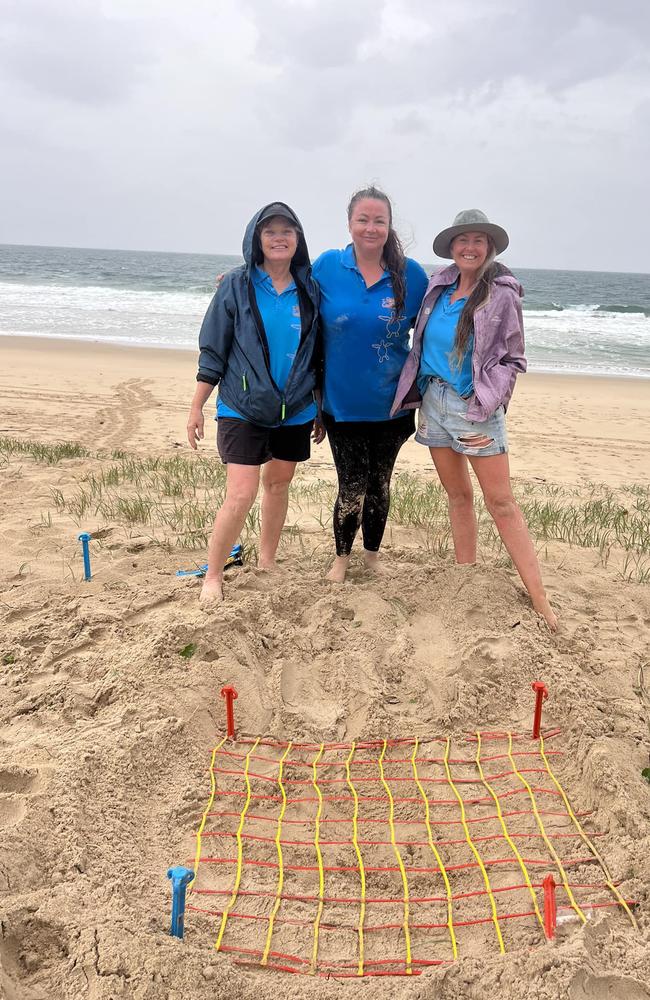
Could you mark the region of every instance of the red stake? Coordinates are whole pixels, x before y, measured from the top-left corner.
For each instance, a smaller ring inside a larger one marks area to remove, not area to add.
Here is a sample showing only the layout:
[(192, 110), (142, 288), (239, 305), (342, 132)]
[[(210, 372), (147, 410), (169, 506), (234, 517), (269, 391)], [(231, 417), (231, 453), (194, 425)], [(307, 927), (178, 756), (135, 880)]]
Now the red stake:
[(226, 719), (227, 735), (230, 739), (235, 737), (235, 727), (233, 701), (239, 696), (236, 690), (233, 686), (226, 686), (221, 689), (221, 695), (226, 701)]
[(539, 739), (541, 727), (542, 707), (543, 701), (547, 699), (549, 695), (548, 689), (542, 681), (537, 681), (532, 684), (532, 690), (536, 692), (536, 697), (532, 738)]
[(555, 892), (556, 888), (556, 884), (552, 875), (548, 875), (544, 879), (542, 883), (544, 894), (544, 924), (546, 936), (548, 940), (554, 940), (557, 921), (557, 909)]

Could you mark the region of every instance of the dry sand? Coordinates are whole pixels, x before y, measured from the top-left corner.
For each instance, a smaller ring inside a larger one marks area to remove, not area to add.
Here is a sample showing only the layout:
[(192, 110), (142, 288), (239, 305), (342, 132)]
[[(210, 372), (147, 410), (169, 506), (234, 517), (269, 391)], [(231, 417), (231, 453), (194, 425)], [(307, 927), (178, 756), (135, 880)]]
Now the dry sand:
[[(636, 688), (639, 666), (650, 661), (650, 586), (622, 581), (614, 554), (606, 568), (596, 551), (554, 543), (542, 551), (544, 577), (563, 624), (552, 637), (534, 616), (514, 572), (488, 551), (477, 568), (457, 570), (451, 557), (419, 548), (414, 532), (392, 529), (384, 559), (392, 575), (376, 580), (357, 568), (344, 588), (333, 589), (322, 579), (329, 547), (327, 529), (312, 528), (309, 552), (287, 541), (276, 580), (249, 569), (234, 575), (224, 608), (208, 617), (197, 608), (197, 583), (174, 577), (177, 568), (201, 555), (166, 550), (145, 534), (93, 516), (80, 526), (54, 509), (51, 487), (66, 491), (102, 464), (96, 459), (70, 459), (48, 467), (16, 453), (1, 469), (0, 700), (0, 995), (12, 1000), (202, 1000), (210, 998), (334, 997), (360, 989), (366, 997), (473, 1000), (483, 997), (600, 1000), (649, 998), (650, 788), (639, 775), (648, 764), (648, 719)], [(212, 948), (218, 923), (189, 915), (185, 942), (170, 939), (168, 865), (187, 862), (209, 791), (209, 755), (223, 728), (222, 684), (238, 688), (237, 719), (244, 733), (294, 739), (347, 741), (388, 736), (462, 736), (479, 728), (529, 732), (533, 681), (542, 678), (551, 690), (544, 723), (561, 728), (553, 765), (576, 809), (592, 811), (584, 821), (626, 898), (637, 900), (638, 933), (619, 910), (603, 910), (583, 927), (567, 923), (558, 942), (545, 945), (533, 923), (507, 933), (505, 957), (485, 931), (468, 936), (459, 962), (412, 979), (326, 980), (239, 967)], [(77, 440), (93, 450), (118, 448), (141, 455), (181, 453), (194, 373), (193, 354), (2, 337), (0, 344), (0, 435), (35, 441)], [(650, 482), (650, 389), (645, 381), (526, 376), (520, 379), (510, 413), (511, 459), (514, 479), (584, 487), (584, 483)], [(94, 549), (94, 580), (81, 583), (77, 531), (106, 529), (105, 544)], [(425, 450), (409, 441), (397, 466), (432, 478)], [(333, 477), (329, 452), (323, 447), (304, 471), (306, 478)], [(188, 660), (178, 654), (190, 642), (197, 650)]]

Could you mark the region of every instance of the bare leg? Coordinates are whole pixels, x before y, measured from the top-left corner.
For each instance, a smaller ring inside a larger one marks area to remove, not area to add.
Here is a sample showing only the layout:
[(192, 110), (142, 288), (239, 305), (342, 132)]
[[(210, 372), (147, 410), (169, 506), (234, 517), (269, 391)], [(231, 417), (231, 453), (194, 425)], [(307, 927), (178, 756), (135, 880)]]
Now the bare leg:
[(486, 506), (493, 519), (506, 548), (530, 596), (534, 609), (545, 619), (552, 632), (557, 629), (557, 617), (549, 602), (543, 585), (537, 556), (525, 520), (511, 491), (508, 454), (494, 456), (476, 457), (470, 455), (470, 461), (478, 479), (484, 496)]
[(208, 568), (204, 581), (200, 597), (200, 604), (216, 603), (223, 600), (223, 570), (226, 559), (239, 535), (256, 497), (259, 483), (260, 467), (256, 466), (229, 464), (227, 466), (226, 496), (223, 504), (216, 516), (208, 547)]
[(477, 521), (473, 506), (473, 489), (466, 457), (457, 453), (451, 448), (429, 448), (430, 452), (440, 480), (447, 494), (449, 514), (456, 561), (460, 564), (472, 564), (476, 562), (477, 539)]
[(297, 463), (277, 459), (273, 459), (263, 467), (262, 478), (263, 490), (259, 565), (260, 569), (271, 569), (275, 564), (275, 559), (282, 529), (285, 523), (288, 506), (288, 488), (294, 474)]

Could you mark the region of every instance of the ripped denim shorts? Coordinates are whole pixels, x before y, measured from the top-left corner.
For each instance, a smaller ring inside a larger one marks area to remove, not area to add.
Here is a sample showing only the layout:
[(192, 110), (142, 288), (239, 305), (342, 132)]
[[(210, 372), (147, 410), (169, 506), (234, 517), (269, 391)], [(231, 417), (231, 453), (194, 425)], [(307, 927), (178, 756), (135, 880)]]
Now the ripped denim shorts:
[[(415, 440), (428, 447), (439, 448), (448, 447), (461, 454), (480, 457), (508, 453), (508, 443), (504, 407), (500, 406), (487, 421), (477, 422), (468, 420), (466, 416), (471, 397), (463, 399), (448, 383), (431, 376), (423, 394), (423, 401), (419, 411), (418, 424)], [(472, 438), (489, 438), (490, 442), (483, 447), (472, 446)]]

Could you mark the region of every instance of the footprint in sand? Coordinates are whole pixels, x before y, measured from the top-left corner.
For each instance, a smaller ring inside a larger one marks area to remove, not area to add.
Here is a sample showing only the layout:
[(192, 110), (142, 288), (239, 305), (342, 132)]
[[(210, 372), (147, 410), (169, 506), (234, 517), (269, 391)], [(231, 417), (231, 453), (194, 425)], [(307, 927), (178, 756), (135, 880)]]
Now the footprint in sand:
[(312, 722), (325, 730), (335, 725), (341, 713), (339, 706), (332, 702), (320, 682), (318, 664), (305, 662), (285, 661), (282, 666), (280, 687), (282, 702), (285, 710), (292, 715), (297, 715), (306, 722)]
[(44, 1000), (45, 996), (51, 996), (48, 970), (53, 966), (59, 966), (70, 956), (70, 945), (65, 930), (38, 916), (24, 913), (3, 921), (3, 932), (0, 938), (0, 994), (10, 1000)]
[(569, 990), (569, 1000), (620, 1000), (650, 1000), (650, 993), (636, 980), (623, 976), (611, 975), (599, 976), (591, 975), (584, 971), (579, 971), (572, 981)]
[(0, 769), (0, 829), (16, 826), (24, 819), (27, 809), (28, 799), (40, 789), (42, 782), (42, 776), (38, 770), (15, 768)]

